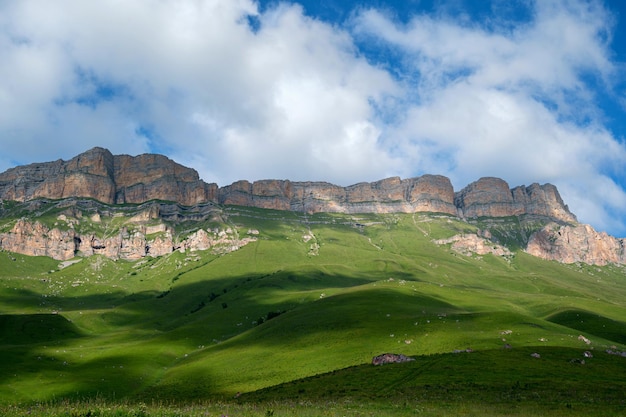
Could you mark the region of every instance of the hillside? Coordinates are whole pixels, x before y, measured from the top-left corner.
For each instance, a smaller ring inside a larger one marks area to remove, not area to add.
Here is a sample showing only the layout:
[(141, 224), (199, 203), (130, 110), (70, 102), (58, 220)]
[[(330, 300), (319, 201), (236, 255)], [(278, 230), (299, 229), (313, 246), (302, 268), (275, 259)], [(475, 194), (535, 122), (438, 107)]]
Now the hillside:
[[(371, 357), (389, 351), (457, 366), (461, 357), (469, 356), (465, 373), (457, 374), (454, 385), (467, 378), (495, 388), (497, 384), (480, 370), (513, 360), (517, 365), (515, 381), (533, 387), (543, 383), (566, 401), (578, 401), (576, 395), (558, 389), (564, 377), (576, 382), (575, 391), (596, 383), (598, 371), (607, 382), (606, 388), (594, 388), (591, 401), (603, 400), (620, 407), (624, 401), (610, 394), (626, 388), (626, 362), (621, 355), (626, 349), (626, 268), (615, 264), (602, 267), (544, 261), (520, 251), (499, 255), (460, 254), (449, 244), (434, 243), (461, 234), (476, 234), (478, 227), (448, 215), (417, 214), (306, 214), (241, 207), (226, 207), (223, 216), (203, 224), (204, 228), (229, 228), (241, 235), (256, 230), (255, 240), (233, 251), (187, 251), (134, 261), (112, 260), (100, 255), (75, 259), (73, 263), (0, 252), (0, 294), (2, 355), (0, 399), (8, 402), (87, 397), (174, 400), (228, 399), (242, 393), (241, 400), (290, 396), (289, 391), (258, 391), (301, 379), (349, 368), (335, 375), (338, 381), (371, 373)], [(427, 379), (416, 379), (398, 369), (400, 381), (387, 371), (379, 386), (342, 387), (341, 396), (381, 398), (373, 389), (393, 389), (404, 402), (407, 390), (429, 397), (428, 386), (440, 386), (446, 382), (417, 370), (417, 362), (405, 365)], [(300, 396), (324, 394), (304, 383)], [(188, 220), (177, 227), (188, 232), (200, 224)]]
[[(3, 199), (0, 208), (0, 408), (9, 404), (38, 404), (63, 400), (87, 400), (180, 403), (208, 402), (312, 408), (329, 415), (363, 415), (349, 407), (371, 403), (379, 415), (413, 415), (417, 408), (434, 407), (432, 415), (441, 415), (441, 404), (471, 405), (483, 416), (482, 404), (501, 410), (492, 415), (509, 414), (511, 401), (521, 405), (521, 415), (537, 406), (536, 416), (557, 410), (585, 416), (600, 403), (605, 414), (624, 412), (626, 383), (626, 270), (622, 241), (578, 224), (551, 185), (511, 189), (500, 179), (484, 178), (449, 197), (455, 209), (427, 211), (418, 203), (407, 212), (394, 210), (410, 201), (444, 201), (424, 192), (433, 177), (410, 180), (391, 180), (343, 188), (341, 199), (325, 200), (319, 196), (307, 200), (332, 202), (335, 211), (280, 210), (256, 207), (277, 200), (253, 184), (215, 188), (218, 195), (238, 195), (235, 205), (218, 200), (193, 204), (155, 199), (139, 203), (117, 204), (82, 195)], [(398, 353), (415, 360), (381, 367), (372, 366), (372, 358), (383, 353)], [(52, 163), (60, 174), (40, 178), (77, 178), (72, 166), (91, 167), (74, 161)], [(386, 200), (369, 193), (368, 212), (353, 213), (351, 208), (364, 189), (387, 194)], [(422, 191), (402, 203), (388, 190), (409, 185)], [(29, 181), (9, 178), (0, 173), (5, 192)], [(282, 198), (298, 188), (293, 182), (262, 182), (285, 186)], [(169, 179), (183, 173), (193, 183), (198, 178), (181, 166)], [(115, 157), (112, 165), (103, 158), (105, 171), (116, 172)], [(338, 411), (334, 414), (326, 410), (329, 397)], [(164, 161), (160, 157), (139, 156), (138, 160)], [(24, 192), (46, 188), (21, 187)], [(154, 183), (167, 180), (155, 174)], [(37, 173), (41, 166), (27, 168)]]

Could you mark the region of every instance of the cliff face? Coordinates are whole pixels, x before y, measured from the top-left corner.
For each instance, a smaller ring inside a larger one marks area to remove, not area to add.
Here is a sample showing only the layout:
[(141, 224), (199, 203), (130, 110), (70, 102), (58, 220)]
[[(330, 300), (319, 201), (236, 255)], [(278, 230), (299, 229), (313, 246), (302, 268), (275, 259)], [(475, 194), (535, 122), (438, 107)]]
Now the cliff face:
[[(176, 237), (172, 229), (162, 223), (148, 227), (140, 221), (129, 219), (128, 226), (111, 235), (105, 237), (92, 233), (81, 233), (71, 228), (48, 227), (39, 222), (20, 218), (9, 232), (0, 234), (0, 249), (32, 256), (46, 256), (58, 260), (68, 260), (78, 256), (102, 255), (111, 259), (137, 260), (146, 257), (158, 257), (177, 251), (191, 251), (212, 249), (224, 252), (234, 251), (256, 239), (249, 236), (241, 238), (231, 228), (207, 230), (200, 229), (181, 239)], [(61, 223), (68, 220), (64, 215), (59, 217)], [(79, 222), (75, 219), (70, 219), (70, 225)]]
[(524, 214), (543, 216), (570, 223), (576, 223), (576, 218), (569, 210), (561, 198), (556, 187), (550, 184), (541, 185), (533, 183), (530, 187), (522, 186), (510, 189), (507, 183), (501, 179), (495, 178), (483, 178), (469, 185), (455, 195), (455, 203), (464, 217), (499, 217), (518, 216)]
[[(50, 256), (56, 259), (68, 259), (78, 254), (85, 256), (101, 254), (111, 258), (136, 259), (146, 256), (158, 256), (179, 249), (202, 249), (221, 244), (229, 245), (229, 238), (204, 230), (179, 242), (167, 228), (156, 232), (146, 225), (151, 218), (176, 223), (186, 216), (185, 220), (194, 220), (203, 214), (188, 214), (199, 207), (211, 207), (215, 204), (232, 205), (309, 213), (324, 212), (347, 213), (402, 213), (431, 212), (444, 213), (466, 219), (485, 217), (531, 216), (556, 223), (535, 233), (528, 239), (527, 252), (543, 258), (565, 262), (582, 262), (595, 264), (626, 263), (625, 240), (598, 233), (588, 226), (580, 225), (561, 198), (557, 189), (552, 184), (511, 187), (503, 180), (496, 178), (482, 178), (455, 193), (449, 179), (443, 176), (429, 175), (406, 179), (394, 177), (370, 183), (365, 182), (343, 187), (324, 182), (293, 182), (286, 180), (239, 181), (221, 188), (200, 180), (198, 173), (161, 155), (146, 154), (137, 156), (113, 155), (106, 149), (94, 148), (67, 161), (60, 160), (17, 167), (0, 174), (0, 199), (40, 204), (38, 198), (57, 200), (76, 198), (90, 198), (106, 204), (142, 203), (152, 200), (170, 201), (176, 204), (160, 204), (159, 214), (142, 214), (150, 218), (132, 218), (130, 226), (107, 238), (77, 232), (69, 228), (49, 228), (37, 222), (19, 220), (10, 231), (0, 234), (0, 248), (25, 254)], [(482, 246), (489, 249), (491, 239), (473, 242), (465, 237), (454, 243), (478, 252)], [(232, 248), (238, 247), (237, 239), (232, 238)]]
[(46, 163), (38, 163), (17, 167), (0, 174), (0, 199), (22, 201), (26, 201), (38, 198), (60, 199), (72, 197), (89, 197), (108, 204), (139, 203), (154, 199), (174, 201), (188, 205), (214, 200), (217, 188), (216, 184), (207, 184), (200, 180), (196, 171), (178, 164), (163, 156), (146, 154), (135, 157), (124, 155), (113, 156), (108, 150), (101, 148), (94, 148), (67, 161), (60, 160)]
[(533, 234), (529, 240), (526, 250), (529, 254), (548, 260), (553, 260), (565, 263), (574, 263), (579, 262), (596, 265), (605, 265), (609, 263), (626, 264), (626, 239), (620, 239), (610, 236), (604, 232), (600, 233), (594, 230), (591, 226), (579, 224), (575, 225), (564, 225), (550, 224)]
[(218, 198), (220, 204), (246, 206), (282, 210), (289, 210), (309, 213), (324, 212), (357, 213), (383, 213), (402, 212), (409, 213), (421, 211), (440, 212), (456, 215), (458, 211), (454, 205), (454, 192), (449, 179), (441, 176), (426, 175), (421, 177), (403, 180), (397, 177), (390, 178), (371, 183), (360, 183), (345, 188), (322, 182), (296, 182), (273, 180), (266, 180), (254, 182), (241, 181), (219, 189)]
[(437, 212), (464, 217), (499, 217), (531, 214), (543, 216), (566, 222), (575, 222), (576, 218), (564, 204), (555, 187), (549, 184), (517, 187), (511, 190), (505, 181), (495, 178), (482, 178), (455, 194), (449, 179), (443, 176), (429, 175), (407, 179), (393, 177), (370, 183), (360, 183), (346, 187), (342, 187), (324, 182), (293, 182), (286, 180), (239, 181), (221, 188), (214, 184), (208, 184), (201, 180), (195, 170), (183, 166), (161, 155), (147, 154), (137, 156), (113, 155), (106, 149), (94, 148), (67, 161), (60, 160), (17, 167), (0, 174), (0, 199), (26, 201), (38, 198), (61, 199), (73, 197), (88, 197), (108, 204), (141, 203), (151, 200), (173, 201), (188, 206), (210, 202), (223, 204), (312, 213), (319, 212), (333, 212), (348, 213)]

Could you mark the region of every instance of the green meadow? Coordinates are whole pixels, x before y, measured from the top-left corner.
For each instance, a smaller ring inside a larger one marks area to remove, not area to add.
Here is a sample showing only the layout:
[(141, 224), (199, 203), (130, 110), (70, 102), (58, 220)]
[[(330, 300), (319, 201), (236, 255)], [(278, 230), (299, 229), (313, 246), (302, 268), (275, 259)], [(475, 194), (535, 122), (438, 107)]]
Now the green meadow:
[[(339, 416), (574, 415), (626, 415), (626, 345), (626, 266), (612, 265), (602, 267), (542, 261), (518, 250), (510, 257), (462, 255), (432, 241), (475, 230), (490, 222), (481, 218), (472, 224), (447, 216), (431, 214), (355, 215), (323, 214), (311, 215), (227, 206), (219, 226), (231, 227), (244, 236), (249, 229), (258, 230), (257, 240), (227, 255), (209, 251), (180, 253), (132, 262), (90, 256), (68, 266), (54, 260), (0, 252), (0, 411), (1, 415), (82, 416)], [(530, 231), (516, 219), (504, 219), (493, 231), (512, 248), (521, 246)], [(416, 359), (412, 362), (371, 366), (372, 356), (387, 352), (403, 354)], [(176, 224), (177, 230), (191, 230), (211, 224)]]

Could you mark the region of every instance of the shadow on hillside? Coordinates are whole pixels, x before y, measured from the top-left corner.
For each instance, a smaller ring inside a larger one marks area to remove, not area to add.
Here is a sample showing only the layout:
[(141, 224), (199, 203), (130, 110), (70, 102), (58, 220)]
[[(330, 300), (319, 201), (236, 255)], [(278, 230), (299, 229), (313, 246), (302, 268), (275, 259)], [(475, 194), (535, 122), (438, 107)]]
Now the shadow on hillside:
[(7, 315), (0, 315), (0, 339), (3, 345), (26, 346), (36, 344), (55, 342), (82, 337), (81, 333), (74, 324), (62, 316), (57, 314), (25, 314), (21, 315), (13, 314)]
[(553, 323), (562, 325), (582, 332), (609, 340), (619, 344), (626, 344), (626, 323), (608, 318), (591, 312), (574, 309), (559, 312), (549, 316), (546, 320)]
[[(52, 384), (57, 378), (61, 381), (71, 380), (71, 388), (65, 388), (65, 382), (54, 393), (58, 398), (65, 390), (68, 395), (87, 396), (97, 392), (103, 395), (125, 396), (169, 366), (175, 365), (181, 352), (197, 352), (213, 346), (229, 346), (225, 343), (237, 335), (237, 343), (272, 347), (350, 329), (371, 326), (373, 316), (375, 325), (387, 332), (379, 318), (388, 313), (405, 315), (408, 321), (419, 315), (458, 311), (454, 306), (431, 297), (407, 292), (398, 281), (389, 285), (385, 274), (346, 276), (312, 270), (308, 272), (278, 271), (268, 274), (247, 275), (187, 283), (185, 275), (178, 276), (169, 291), (162, 292), (148, 291), (133, 293), (121, 291), (67, 297), (59, 296), (46, 298), (47, 307), (59, 309), (57, 315), (31, 315), (30, 320), (39, 319), (61, 330), (38, 334), (38, 328), (21, 333), (14, 316), (0, 320), (3, 332), (13, 334), (8, 338), (2, 337), (1, 348), (6, 352), (0, 372), (0, 382), (11, 384), (11, 380), (34, 378)], [(14, 297), (1, 297), (0, 305), (29, 308), (38, 294), (23, 290)], [(197, 377), (208, 386), (211, 378), (210, 372)], [(157, 357), (140, 347), (159, 347)], [(64, 315), (70, 312), (77, 323), (71, 323)], [(81, 352), (94, 359), (76, 359)], [(119, 353), (122, 346), (130, 346), (126, 354)], [(51, 347), (57, 349), (58, 354), (51, 354)]]

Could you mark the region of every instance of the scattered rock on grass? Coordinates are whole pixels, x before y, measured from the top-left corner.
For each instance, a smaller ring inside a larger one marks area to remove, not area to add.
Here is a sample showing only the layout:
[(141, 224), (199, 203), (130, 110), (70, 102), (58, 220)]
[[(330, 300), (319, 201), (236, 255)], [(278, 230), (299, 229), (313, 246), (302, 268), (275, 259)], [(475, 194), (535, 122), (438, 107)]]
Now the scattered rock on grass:
[(390, 363), (398, 363), (412, 361), (416, 359), (400, 354), (389, 353), (386, 353), (376, 356), (372, 359), (372, 364), (376, 366), (377, 365), (382, 365)]

